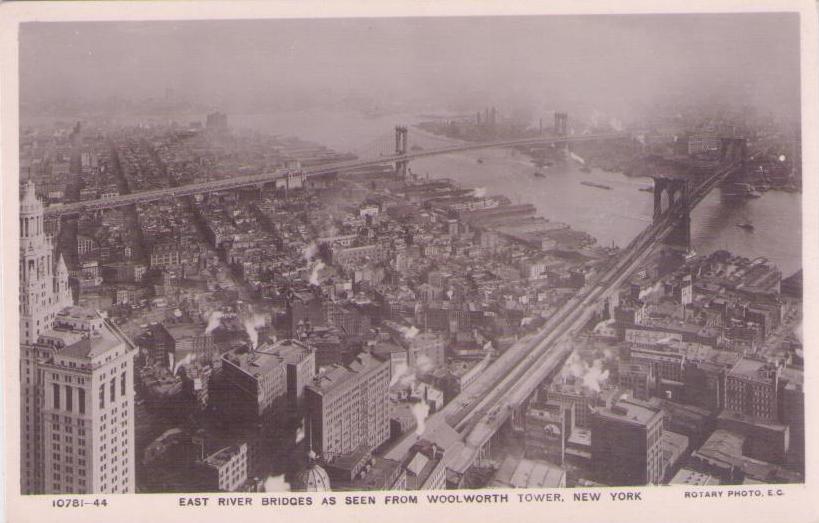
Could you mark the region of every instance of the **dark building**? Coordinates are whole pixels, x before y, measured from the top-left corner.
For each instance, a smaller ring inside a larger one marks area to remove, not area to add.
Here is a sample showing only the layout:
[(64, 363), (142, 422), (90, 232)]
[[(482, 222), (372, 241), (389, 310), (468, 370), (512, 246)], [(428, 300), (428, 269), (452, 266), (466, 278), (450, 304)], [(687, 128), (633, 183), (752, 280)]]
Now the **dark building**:
[(623, 400), (608, 408), (597, 409), (591, 418), (592, 464), (600, 480), (606, 484), (619, 486), (634, 485), (659, 484), (664, 477), (663, 442), (663, 411), (646, 403), (635, 400)]

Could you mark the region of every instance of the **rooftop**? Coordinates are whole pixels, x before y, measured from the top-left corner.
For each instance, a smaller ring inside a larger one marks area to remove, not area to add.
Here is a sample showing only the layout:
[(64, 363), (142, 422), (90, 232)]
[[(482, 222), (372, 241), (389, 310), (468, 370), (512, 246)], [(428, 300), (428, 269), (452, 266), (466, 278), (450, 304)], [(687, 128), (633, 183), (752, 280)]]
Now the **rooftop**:
[(656, 417), (662, 417), (662, 410), (654, 407), (646, 403), (632, 399), (619, 401), (610, 408), (598, 409), (597, 414), (608, 419), (618, 421), (626, 421), (636, 423), (642, 425), (647, 425), (653, 421)]
[(204, 460), (204, 464), (215, 467), (220, 467), (231, 461), (232, 459), (246, 450), (246, 444), (236, 445), (228, 447), (222, 449), (209, 456)]
[(748, 358), (741, 358), (734, 366), (729, 373), (730, 376), (741, 377), (753, 379), (770, 379), (769, 373), (775, 369), (772, 365), (765, 361)]
[(313, 383), (310, 387), (321, 392), (325, 392), (334, 389), (355, 378), (373, 371), (385, 363), (383, 360), (367, 353), (361, 353), (348, 365), (335, 365), (325, 372), (315, 377)]
[(100, 318), (94, 310), (84, 307), (76, 305), (71, 305), (60, 310), (57, 314), (58, 317), (65, 318), (73, 318), (87, 320)]
[(100, 330), (100, 335), (84, 338), (66, 347), (59, 352), (59, 355), (74, 358), (92, 360), (119, 346), (124, 344), (107, 326)]
[(714, 485), (719, 484), (718, 478), (706, 473), (687, 468), (681, 468), (673, 478), (671, 479), (670, 484), (693, 485), (699, 486)]
[(491, 485), (495, 487), (528, 488), (557, 488), (565, 485), (565, 471), (558, 467), (545, 462), (527, 459), (517, 459), (509, 455), (504, 461), (499, 468)]
[(298, 341), (286, 339), (272, 343), (264, 343), (253, 351), (249, 351), (245, 348), (236, 349), (225, 354), (222, 358), (249, 374), (255, 377), (279, 368), (283, 365), (299, 363), (311, 350)]

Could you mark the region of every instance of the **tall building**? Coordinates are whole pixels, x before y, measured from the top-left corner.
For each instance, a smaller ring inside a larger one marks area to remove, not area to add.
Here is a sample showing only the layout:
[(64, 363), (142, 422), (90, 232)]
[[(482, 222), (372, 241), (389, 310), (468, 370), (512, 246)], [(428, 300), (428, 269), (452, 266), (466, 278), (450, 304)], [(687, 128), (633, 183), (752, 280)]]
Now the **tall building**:
[(388, 360), (382, 360), (368, 353), (362, 353), (348, 366), (337, 365), (315, 378), (314, 382), (305, 389), (309, 435), (312, 447), (322, 458), (329, 459), (354, 452), (364, 446), (372, 450), (386, 441), (390, 433), (388, 392), (390, 379), (390, 364)]
[(21, 408), (21, 488), (22, 494), (101, 493), (133, 492), (135, 488), (134, 457), (134, 389), (133, 360), (136, 353), (118, 330), (94, 312), (72, 305), (67, 272), (61, 257), (54, 263), (51, 239), (43, 233), (43, 207), (36, 197), (33, 183), (28, 182), (24, 187), (20, 218), (20, 288), (21, 342), (20, 360)]
[(126, 493), (135, 491), (134, 418), (134, 358), (137, 353), (106, 324), (98, 335), (92, 335), (57, 351), (39, 364), (42, 380), (43, 409), (41, 418), (43, 431), (44, 494), (73, 493)]
[(598, 409), (591, 418), (592, 463), (601, 480), (607, 484), (617, 486), (659, 484), (664, 478), (664, 465), (662, 448), (663, 432), (663, 411), (638, 400), (619, 401), (611, 407)]
[(311, 381), (315, 373), (315, 351), (298, 341), (286, 339), (271, 343), (265, 342), (253, 351), (243, 348), (228, 352), (222, 358), (222, 374), (227, 388), (229, 405), (224, 406), (240, 417), (251, 418), (279, 411), (281, 407), (297, 407), (303, 396), (305, 388)]
[(778, 416), (778, 406), (777, 395), (780, 369), (776, 365), (752, 358), (742, 357), (727, 374), (725, 386), (725, 406), (728, 410), (741, 414), (767, 420), (776, 420)]
[(68, 272), (62, 255), (55, 259), (52, 238), (45, 233), (43, 221), (43, 205), (37, 196), (34, 183), (29, 180), (24, 184), (19, 216), (20, 230), (20, 250), (19, 261), (20, 277), (19, 296), (20, 330), (21, 343), (31, 344), (37, 341), (41, 333), (50, 328), (57, 313), (63, 308), (72, 304), (72, 296), (68, 281)]

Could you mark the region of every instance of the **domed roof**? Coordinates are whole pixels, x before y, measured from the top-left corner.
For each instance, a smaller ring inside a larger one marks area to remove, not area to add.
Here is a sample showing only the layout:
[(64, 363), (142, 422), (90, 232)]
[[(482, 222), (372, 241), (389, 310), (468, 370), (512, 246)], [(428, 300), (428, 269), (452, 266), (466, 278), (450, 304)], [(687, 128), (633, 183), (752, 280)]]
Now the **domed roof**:
[(294, 490), (309, 492), (327, 492), (331, 490), (329, 477), (327, 473), (322, 467), (315, 463), (311, 463), (298, 475), (294, 482), (293, 486)]

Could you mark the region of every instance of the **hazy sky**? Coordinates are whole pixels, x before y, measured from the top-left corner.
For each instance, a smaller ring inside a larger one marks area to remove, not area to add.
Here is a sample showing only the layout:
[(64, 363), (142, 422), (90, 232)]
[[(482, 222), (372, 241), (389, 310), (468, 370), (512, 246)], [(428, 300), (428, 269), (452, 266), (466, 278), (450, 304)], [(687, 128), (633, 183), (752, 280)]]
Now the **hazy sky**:
[(169, 87), (197, 101), (216, 104), (238, 99), (252, 103), (277, 100), (337, 97), (352, 91), (448, 106), (490, 102), (502, 105), (581, 103), (611, 108), (662, 101), (682, 93), (695, 98), (718, 100), (730, 97), (768, 109), (798, 113), (799, 81), (799, 35), (797, 14), (574, 16), (513, 17), (151, 22), (35, 23), (24, 25), (21, 31), (21, 99), (30, 105), (61, 98), (103, 98), (114, 95), (123, 98), (163, 97)]

